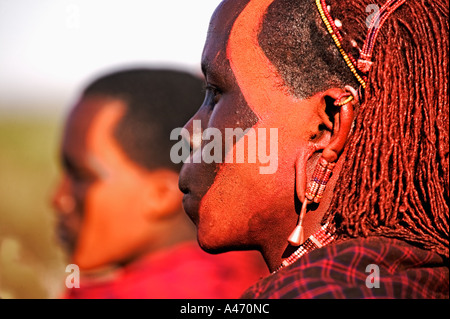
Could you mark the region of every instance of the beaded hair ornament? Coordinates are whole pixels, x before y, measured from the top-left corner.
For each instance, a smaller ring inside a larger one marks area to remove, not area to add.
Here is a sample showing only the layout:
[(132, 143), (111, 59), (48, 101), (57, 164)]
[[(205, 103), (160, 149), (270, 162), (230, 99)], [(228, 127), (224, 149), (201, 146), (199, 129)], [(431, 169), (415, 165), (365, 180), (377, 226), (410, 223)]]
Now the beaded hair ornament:
[(382, 26), (388, 18), (397, 8), (403, 4), (406, 0), (388, 0), (373, 17), (369, 26), (367, 35), (363, 47), (360, 51), (360, 55), (357, 61), (351, 54), (347, 54), (342, 47), (343, 39), (339, 31), (343, 24), (338, 20), (333, 20), (329, 12), (329, 6), (327, 6), (325, 0), (315, 0), (320, 15), (326, 27), (337, 47), (347, 65), (364, 90), (366, 86), (366, 76), (360, 76), (358, 71), (364, 74), (368, 73), (373, 63), (371, 60), (374, 46), (376, 38)]
[[(345, 52), (342, 46), (343, 39), (339, 31), (343, 24), (338, 20), (334, 20), (329, 13), (330, 7), (326, 5), (325, 0), (315, 0), (320, 15), (324, 23), (336, 46), (353, 75), (356, 77), (362, 89), (366, 89), (367, 74), (370, 70), (372, 66), (372, 54), (377, 35), (382, 26), (387, 19), (399, 6), (403, 4), (406, 0), (388, 0), (373, 17), (369, 26), (367, 35), (363, 47), (360, 51), (360, 57), (356, 60), (352, 55)], [(315, 249), (326, 245), (334, 240), (334, 229), (329, 229), (327, 225), (323, 225), (317, 232), (312, 235), (305, 241), (304, 240), (302, 223), (307, 210), (307, 205), (311, 203), (319, 203), (323, 195), (327, 183), (331, 177), (335, 162), (326, 159), (321, 157), (309, 182), (306, 189), (304, 202), (303, 202), (297, 225), (287, 240), (293, 246), (300, 246), (291, 256), (284, 260), (282, 264), (276, 271), (293, 263), (307, 253)], [(347, 92), (342, 94), (336, 101), (335, 105), (340, 107), (351, 102), (358, 102), (360, 96), (353, 88), (346, 86)]]

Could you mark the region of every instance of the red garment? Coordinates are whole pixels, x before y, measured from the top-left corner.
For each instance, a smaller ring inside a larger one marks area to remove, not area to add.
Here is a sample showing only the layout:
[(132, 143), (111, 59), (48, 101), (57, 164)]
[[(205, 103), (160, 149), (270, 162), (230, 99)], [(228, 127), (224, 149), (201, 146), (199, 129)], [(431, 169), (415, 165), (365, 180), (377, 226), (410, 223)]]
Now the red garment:
[(154, 253), (139, 261), (120, 269), (109, 275), (107, 279), (95, 279), (80, 277), (80, 288), (68, 288), (64, 298), (75, 299), (154, 299), (186, 299), (199, 298), (204, 299), (227, 298), (238, 298), (246, 289), (268, 273), (256, 252), (232, 252), (216, 255), (209, 254), (200, 249), (196, 242), (185, 242), (177, 245), (167, 250)]

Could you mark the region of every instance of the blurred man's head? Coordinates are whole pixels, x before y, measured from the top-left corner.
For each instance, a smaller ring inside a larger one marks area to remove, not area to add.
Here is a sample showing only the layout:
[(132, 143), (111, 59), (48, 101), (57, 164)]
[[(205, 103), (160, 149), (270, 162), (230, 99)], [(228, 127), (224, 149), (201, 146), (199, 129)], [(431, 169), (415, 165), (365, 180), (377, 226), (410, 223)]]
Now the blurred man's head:
[(173, 144), (169, 137), (172, 129), (180, 126), (190, 118), (202, 100), (202, 80), (189, 74), (177, 71), (137, 69), (110, 74), (95, 81), (85, 89), (69, 116), (64, 134), (61, 151), (64, 173), (53, 200), (55, 208), (59, 213), (59, 234), (76, 264), (85, 270), (107, 265), (127, 263), (150, 251), (155, 250), (191, 236), (191, 231), (185, 222), (181, 204), (181, 194), (177, 189), (179, 165), (170, 160), (170, 149)]

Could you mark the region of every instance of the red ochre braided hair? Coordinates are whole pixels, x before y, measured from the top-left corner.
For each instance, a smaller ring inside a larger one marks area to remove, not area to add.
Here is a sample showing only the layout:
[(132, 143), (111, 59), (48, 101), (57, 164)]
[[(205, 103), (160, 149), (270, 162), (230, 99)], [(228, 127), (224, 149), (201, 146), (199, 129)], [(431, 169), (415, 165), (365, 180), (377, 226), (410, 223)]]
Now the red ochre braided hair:
[[(440, 0), (407, 0), (386, 21), (377, 37), (372, 57), (373, 65), (367, 76), (367, 82), (363, 100), (357, 111), (354, 126), (347, 145), (344, 164), (334, 191), (333, 201), (323, 221), (335, 223), (339, 238), (378, 236), (384, 236), (404, 240), (422, 248), (434, 251), (448, 258), (449, 252), (449, 104), (448, 96), (449, 60), (449, 2)], [(341, 32), (346, 50), (358, 58), (357, 46), (361, 49), (367, 32), (366, 20), (370, 14), (370, 6), (374, 0), (338, 1), (329, 1), (331, 17), (342, 22)]]

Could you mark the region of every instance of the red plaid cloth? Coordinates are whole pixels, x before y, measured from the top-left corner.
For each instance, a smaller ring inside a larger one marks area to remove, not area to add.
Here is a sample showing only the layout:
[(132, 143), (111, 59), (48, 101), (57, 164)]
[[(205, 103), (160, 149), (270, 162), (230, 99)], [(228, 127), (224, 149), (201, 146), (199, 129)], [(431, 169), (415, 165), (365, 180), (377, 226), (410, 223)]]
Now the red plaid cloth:
[[(377, 237), (354, 239), (333, 243), (320, 249), (316, 249), (289, 266), (261, 280), (247, 290), (241, 298), (247, 299), (254, 298), (266, 299), (321, 298), (449, 298), (449, 276), (448, 259), (444, 259), (438, 254), (415, 247), (399, 240)], [(365, 283), (370, 274), (369, 282), (373, 283), (372, 278), (373, 274), (366, 272), (366, 267), (371, 264), (377, 265), (379, 269), (379, 288), (369, 288)]]

